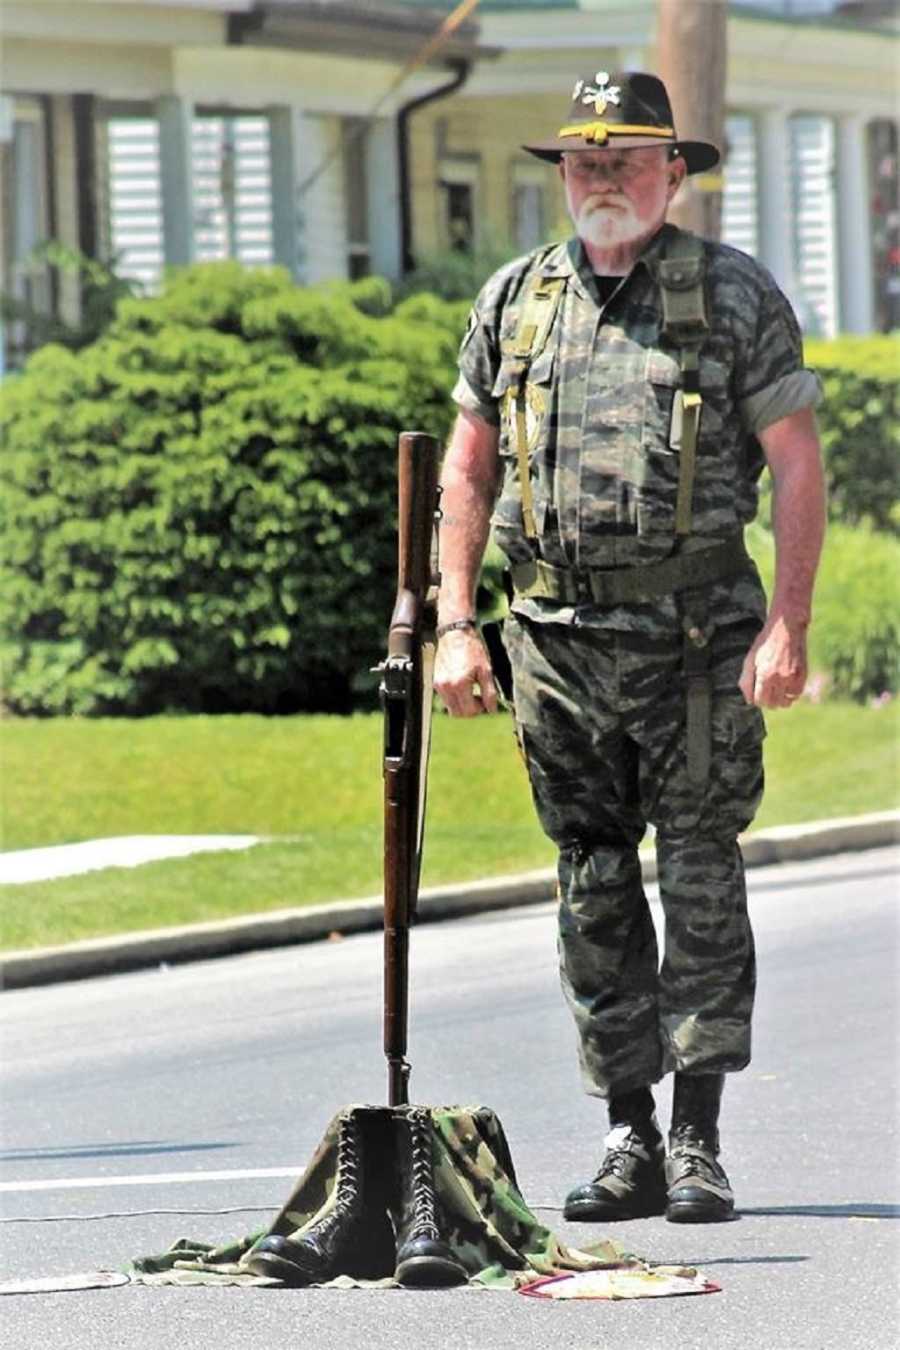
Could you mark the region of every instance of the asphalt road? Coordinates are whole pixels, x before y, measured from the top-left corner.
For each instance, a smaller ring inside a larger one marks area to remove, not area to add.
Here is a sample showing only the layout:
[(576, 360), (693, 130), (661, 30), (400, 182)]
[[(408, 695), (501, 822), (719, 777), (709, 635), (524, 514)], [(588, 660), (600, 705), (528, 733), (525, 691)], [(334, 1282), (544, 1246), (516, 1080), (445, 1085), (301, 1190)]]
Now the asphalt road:
[[(900, 1180), (897, 1140), (898, 962), (897, 850), (879, 850), (754, 870), (749, 880), (761, 964), (754, 1063), (729, 1083), (722, 1121), (724, 1158), (737, 1194), (740, 1220), (726, 1225), (683, 1228), (655, 1218), (605, 1229), (654, 1261), (697, 1264), (724, 1288), (718, 1295), (625, 1302), (545, 1303), (499, 1292), (123, 1288), (0, 1297), (2, 1342), (29, 1350), (228, 1350), (301, 1346), (306, 1350), (695, 1350), (895, 1350), (900, 1322), (898, 1229)], [(216, 1242), (254, 1229), (277, 1210), (334, 1110), (351, 1101), (384, 1101), (380, 1014), (380, 938), (364, 936), (177, 968), (7, 993), (0, 998), (0, 1127), (3, 1144), (0, 1235), (3, 1280), (116, 1267), (187, 1234)], [(425, 926), (414, 935), (411, 1052), (415, 1100), (487, 1102), (503, 1119), (526, 1197), (550, 1224), (575, 1243), (602, 1235), (588, 1225), (565, 1225), (555, 1209), (568, 1186), (591, 1173), (600, 1154), (604, 1114), (579, 1088), (572, 1030), (556, 983), (553, 909), (544, 906)], [(669, 1093), (662, 1090), (661, 1115), (667, 1121)]]

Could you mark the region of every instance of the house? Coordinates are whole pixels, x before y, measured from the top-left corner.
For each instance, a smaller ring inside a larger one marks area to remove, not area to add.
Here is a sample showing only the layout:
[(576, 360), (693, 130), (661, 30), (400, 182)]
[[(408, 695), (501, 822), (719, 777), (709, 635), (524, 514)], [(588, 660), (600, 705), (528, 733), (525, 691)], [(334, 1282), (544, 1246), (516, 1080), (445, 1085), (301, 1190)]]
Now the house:
[[(30, 262), (34, 246), (52, 237), (90, 256), (116, 259), (119, 270), (152, 288), (164, 265), (231, 256), (250, 264), (281, 262), (301, 283), (376, 272), (396, 278), (414, 257), (450, 247), (477, 249), (490, 238), (522, 250), (566, 227), (555, 173), (518, 149), (522, 140), (544, 133), (560, 114), (560, 95), (586, 66), (653, 69), (656, 0), (484, 0), (438, 43), (432, 39), (455, 5), (443, 0), (0, 0), (0, 281), (2, 289), (73, 322), (80, 311), (78, 282)], [(884, 0), (760, 0), (730, 6), (724, 238), (761, 257), (794, 299), (808, 330), (828, 333), (892, 328), (900, 317), (896, 262), (900, 243), (895, 82), (898, 37), (895, 8)], [(8, 360), (18, 360), (20, 339), (13, 324), (7, 335)]]

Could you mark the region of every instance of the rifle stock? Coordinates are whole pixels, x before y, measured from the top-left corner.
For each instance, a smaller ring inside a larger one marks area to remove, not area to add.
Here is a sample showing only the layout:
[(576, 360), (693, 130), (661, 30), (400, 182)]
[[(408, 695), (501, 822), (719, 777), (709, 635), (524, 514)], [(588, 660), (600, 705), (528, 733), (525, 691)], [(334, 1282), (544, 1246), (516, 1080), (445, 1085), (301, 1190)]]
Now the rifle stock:
[(438, 502), (438, 441), (425, 433), (407, 432), (399, 437), (398, 468), (398, 586), (389, 628), (387, 657), (381, 666), (380, 694), (384, 716), (384, 1048), (388, 1063), (390, 1106), (407, 1103), (410, 1066), (407, 1060), (409, 927), (414, 917), (419, 884), (429, 743), (437, 577), (433, 571), (432, 551)]

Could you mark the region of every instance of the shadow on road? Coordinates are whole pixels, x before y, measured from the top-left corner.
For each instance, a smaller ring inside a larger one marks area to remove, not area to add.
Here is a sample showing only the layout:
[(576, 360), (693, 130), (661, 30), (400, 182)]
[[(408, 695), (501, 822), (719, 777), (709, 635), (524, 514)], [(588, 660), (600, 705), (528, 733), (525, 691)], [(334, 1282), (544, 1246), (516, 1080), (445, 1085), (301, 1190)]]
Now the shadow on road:
[(762, 1264), (799, 1263), (812, 1259), (807, 1255), (783, 1255), (781, 1256), (734, 1257), (725, 1257), (701, 1258), (686, 1260), (679, 1259), (679, 1264), (694, 1267), (703, 1268), (713, 1265)]
[(757, 1216), (795, 1216), (885, 1219), (900, 1219), (900, 1205), (873, 1203), (850, 1204), (832, 1205), (794, 1205), (759, 1208), (741, 1208), (740, 1213), (744, 1217)]
[(0, 1161), (8, 1162), (64, 1159), (136, 1156), (186, 1153), (229, 1149), (239, 1146), (233, 1142), (177, 1143), (162, 1141), (135, 1141), (131, 1143), (114, 1145), (85, 1144), (68, 1148), (14, 1149), (0, 1151)]

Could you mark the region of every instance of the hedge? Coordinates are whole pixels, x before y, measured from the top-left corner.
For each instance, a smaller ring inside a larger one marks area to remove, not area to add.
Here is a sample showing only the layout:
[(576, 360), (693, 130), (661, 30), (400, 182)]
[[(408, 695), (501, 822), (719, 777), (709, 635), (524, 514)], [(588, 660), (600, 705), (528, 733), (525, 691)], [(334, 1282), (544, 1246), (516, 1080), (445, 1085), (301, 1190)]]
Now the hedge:
[(900, 408), (898, 404), (898, 380), (900, 376), (900, 344), (896, 334), (867, 337), (843, 336), (833, 341), (811, 341), (806, 344), (806, 360), (821, 376), (825, 396), (818, 412), (832, 517), (849, 524), (867, 523), (882, 530), (900, 531)]
[(20, 713), (147, 713), (166, 710), (237, 711), (350, 710), (354, 678), (381, 656), (396, 575), (396, 441), (399, 430), (422, 427), (442, 437), (450, 424), (447, 383), (466, 309), (416, 295), (394, 307), (387, 284), (376, 280), (303, 291), (280, 269), (250, 271), (228, 263), (197, 266), (173, 275), (158, 299), (126, 299), (102, 339), (77, 354), (51, 344), (34, 354), (21, 376), (3, 385), (3, 532), (7, 543), (0, 604), (7, 706)]

